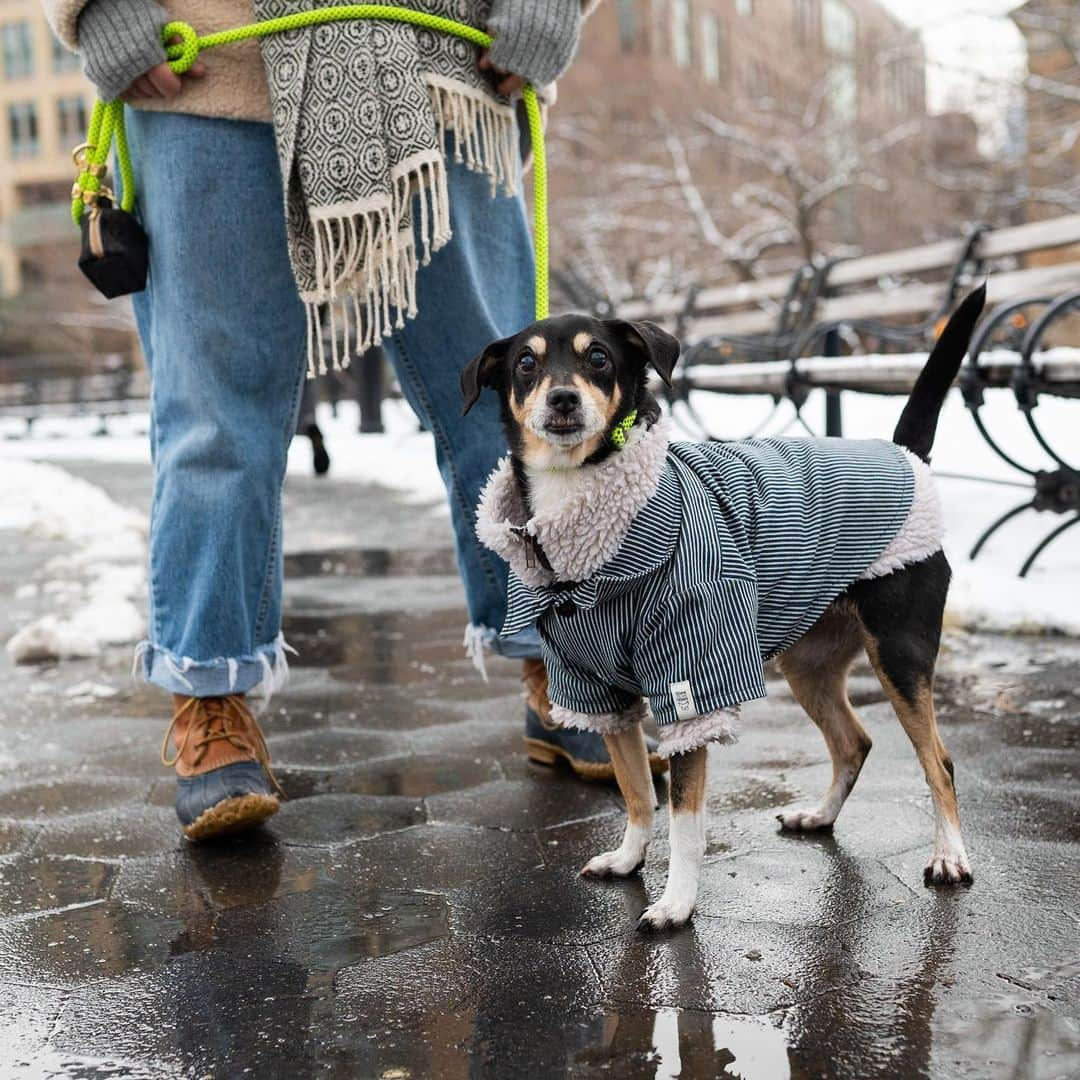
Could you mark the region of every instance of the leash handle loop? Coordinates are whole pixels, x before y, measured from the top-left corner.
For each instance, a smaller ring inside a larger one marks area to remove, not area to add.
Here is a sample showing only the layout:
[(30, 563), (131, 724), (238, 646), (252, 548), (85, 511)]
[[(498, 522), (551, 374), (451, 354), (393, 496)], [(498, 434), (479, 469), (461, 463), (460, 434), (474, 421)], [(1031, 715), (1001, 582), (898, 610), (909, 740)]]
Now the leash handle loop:
[(181, 75), (190, 70), (198, 59), (202, 45), (194, 28), (188, 23), (181, 21), (173, 21), (166, 24), (161, 31), (169, 66), (174, 73)]

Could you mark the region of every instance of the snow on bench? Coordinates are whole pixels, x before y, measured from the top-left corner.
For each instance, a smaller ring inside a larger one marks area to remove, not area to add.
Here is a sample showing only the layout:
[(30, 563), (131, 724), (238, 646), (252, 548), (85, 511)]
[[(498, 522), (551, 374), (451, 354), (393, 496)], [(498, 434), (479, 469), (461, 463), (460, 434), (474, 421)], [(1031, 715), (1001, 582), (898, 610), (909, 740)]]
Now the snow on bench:
[[(799, 358), (793, 361), (774, 361), (722, 364), (696, 364), (681, 370), (681, 383), (688, 388), (720, 391), (730, 393), (784, 395), (794, 372), (800, 382), (811, 387), (897, 394), (910, 392), (916, 378), (926, 363), (927, 353), (881, 354)], [(1080, 384), (1080, 348), (1058, 347), (1039, 352), (1032, 359), (1033, 372), (1049, 384)], [(997, 349), (984, 351), (978, 358), (979, 372), (988, 387), (1007, 387), (1017, 366), (1021, 363), (1020, 354), (1010, 350)]]

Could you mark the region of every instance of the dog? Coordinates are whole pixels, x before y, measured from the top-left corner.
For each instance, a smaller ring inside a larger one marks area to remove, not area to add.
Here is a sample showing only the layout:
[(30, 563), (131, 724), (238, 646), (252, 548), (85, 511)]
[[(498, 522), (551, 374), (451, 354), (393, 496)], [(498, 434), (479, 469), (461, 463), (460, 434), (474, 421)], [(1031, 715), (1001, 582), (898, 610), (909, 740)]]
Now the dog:
[(466, 414), (486, 387), (496, 393), (510, 454), (488, 481), (476, 516), (479, 539), (511, 564), (507, 634), (536, 621), (549, 671), (553, 720), (603, 734), (628, 814), (623, 843), (587, 862), (584, 877), (630, 876), (644, 863), (656, 806), (641, 723), (651, 710), (670, 761), (670, 861), (664, 894), (639, 917), (643, 931), (679, 927), (693, 916), (704, 850), (707, 743), (733, 741), (740, 702), (764, 696), (763, 661), (775, 657), (796, 700), (821, 730), (833, 764), (832, 782), (817, 806), (778, 814), (782, 831), (830, 830), (861, 771), (872, 741), (847, 700), (847, 674), (864, 651), (924, 769), (935, 812), (935, 847), (923, 874), (926, 885), (972, 884), (972, 872), (961, 834), (953, 765), (937, 730), (932, 691), (950, 569), (941, 545), (941, 510), (927, 464), (941, 410), (985, 301), (985, 286), (968, 295), (944, 328), (910, 394), (891, 440), (783, 439), (701, 444), (669, 443), (658, 402), (649, 389), (650, 369), (670, 388), (680, 345), (656, 324), (570, 315), (545, 319), (488, 346), (460, 374)]

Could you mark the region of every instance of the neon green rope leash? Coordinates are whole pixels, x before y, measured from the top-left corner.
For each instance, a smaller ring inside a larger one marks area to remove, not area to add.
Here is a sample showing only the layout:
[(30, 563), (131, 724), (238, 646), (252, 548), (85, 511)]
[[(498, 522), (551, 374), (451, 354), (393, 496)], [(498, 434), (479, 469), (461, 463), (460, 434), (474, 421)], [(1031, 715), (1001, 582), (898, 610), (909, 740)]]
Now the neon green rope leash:
[[(487, 33), (465, 24), (410, 9), (372, 4), (356, 4), (321, 8), (201, 36), (186, 22), (170, 22), (161, 31), (171, 69), (179, 75), (191, 69), (203, 49), (343, 20), (380, 19), (407, 23), (456, 36), (486, 49), (494, 40)], [(121, 209), (131, 213), (135, 200), (134, 177), (126, 137), (123, 102), (97, 102), (94, 106), (86, 144), (75, 152), (75, 161), (81, 170), (73, 190), (72, 217), (80, 225), (85, 208), (105, 189), (102, 182), (114, 139), (122, 187)], [(548, 317), (549, 245), (547, 211), (547, 179), (545, 147), (540, 111), (535, 89), (527, 83), (522, 92), (528, 120), (533, 156), (534, 182), (535, 305), (536, 319)], [(173, 37), (181, 40), (169, 45)]]

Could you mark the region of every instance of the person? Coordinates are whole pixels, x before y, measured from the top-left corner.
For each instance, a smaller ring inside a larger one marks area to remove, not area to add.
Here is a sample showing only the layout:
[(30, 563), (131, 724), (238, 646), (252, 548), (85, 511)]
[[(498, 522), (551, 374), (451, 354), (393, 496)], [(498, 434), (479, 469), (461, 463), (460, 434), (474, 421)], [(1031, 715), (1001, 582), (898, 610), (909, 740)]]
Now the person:
[[(125, 99), (139, 217), (150, 239), (149, 282), (134, 298), (137, 327), (152, 376), (151, 439), (154, 479), (150, 532), (148, 636), (135, 657), (145, 679), (173, 694), (173, 713), (162, 749), (162, 763), (176, 768), (176, 809), (186, 836), (199, 839), (254, 826), (278, 809), (269, 754), (249, 699), (279, 687), (287, 673), (287, 645), (281, 632), (282, 562), (281, 490), (306, 370), (322, 370), (323, 306), (346, 277), (341, 259), (366, 272), (367, 292), (338, 314), (355, 349), (383, 340), (405, 396), (433, 438), (450, 505), (457, 556), (471, 618), (465, 642), (481, 666), (484, 648), (523, 661), (529, 753), (546, 761), (561, 754), (582, 774), (612, 775), (601, 739), (552, 729), (536, 628), (499, 639), (506, 603), (506, 569), (473, 535), (478, 494), (504, 449), (495, 403), (478, 420), (461, 425), (458, 372), (488, 342), (517, 330), (532, 318), (534, 261), (519, 180), (512, 100), (525, 83), (551, 85), (576, 52), (583, 15), (581, 0), (403, 0), (406, 6), (486, 27), (495, 41), (484, 51), (400, 24), (343, 23), (226, 46), (179, 76), (166, 64), (161, 32), (169, 20), (185, 20), (203, 34), (310, 7), (293, 0), (42, 0), (59, 40), (83, 56), (84, 68), (103, 100)], [(311, 210), (317, 186), (381, 184), (395, 139), (417, 141), (419, 166), (403, 177), (391, 172), (391, 192), (407, 193), (383, 218), (366, 210), (322, 224)], [(328, 251), (320, 268), (311, 251)], [(422, 142), (434, 130), (440, 145)]]
[(313, 381), (305, 380), (301, 396), (295, 433), (305, 435), (310, 441), (312, 448), (314, 475), (323, 477), (329, 471), (331, 462), (322, 431), (317, 423), (317, 413), (318, 395)]

